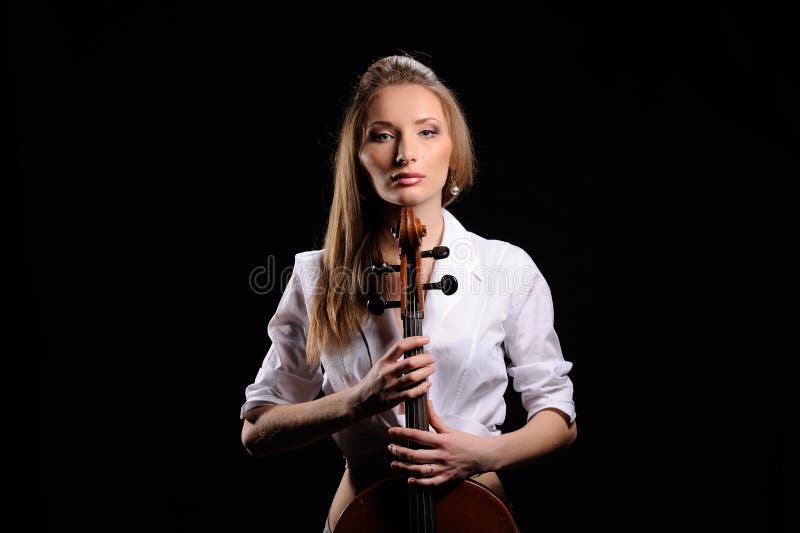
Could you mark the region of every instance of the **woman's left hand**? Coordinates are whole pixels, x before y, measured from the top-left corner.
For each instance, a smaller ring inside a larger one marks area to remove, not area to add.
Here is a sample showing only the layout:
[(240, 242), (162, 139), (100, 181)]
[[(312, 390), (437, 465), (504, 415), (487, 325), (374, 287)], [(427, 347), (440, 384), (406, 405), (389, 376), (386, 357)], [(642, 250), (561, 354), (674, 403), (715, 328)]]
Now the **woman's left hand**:
[(402, 427), (393, 427), (389, 429), (390, 438), (394, 442), (412, 441), (421, 445), (423, 449), (413, 449), (397, 444), (389, 444), (389, 450), (398, 460), (391, 462), (391, 468), (411, 475), (408, 482), (428, 486), (435, 486), (451, 481), (462, 480), (472, 475), (492, 470), (489, 458), (496, 441), (495, 437), (482, 437), (450, 428), (438, 417), (430, 400), (428, 401), (429, 424), (437, 433)]

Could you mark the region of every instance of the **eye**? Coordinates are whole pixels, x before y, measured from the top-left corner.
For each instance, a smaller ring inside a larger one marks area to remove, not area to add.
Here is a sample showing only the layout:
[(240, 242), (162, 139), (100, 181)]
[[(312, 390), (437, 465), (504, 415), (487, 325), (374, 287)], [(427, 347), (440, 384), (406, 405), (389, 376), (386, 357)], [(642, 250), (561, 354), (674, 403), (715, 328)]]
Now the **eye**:
[(421, 133), (429, 132), (431, 135), (426, 135), (426, 137), (430, 137), (435, 135), (438, 134), (438, 131), (431, 129), (425, 129), (427, 130), (423, 130)]
[(385, 133), (372, 133), (370, 136), (371, 140), (381, 142), (387, 140), (387, 137), (382, 137), (385, 136), (389, 136), (390, 134), (383, 132)]

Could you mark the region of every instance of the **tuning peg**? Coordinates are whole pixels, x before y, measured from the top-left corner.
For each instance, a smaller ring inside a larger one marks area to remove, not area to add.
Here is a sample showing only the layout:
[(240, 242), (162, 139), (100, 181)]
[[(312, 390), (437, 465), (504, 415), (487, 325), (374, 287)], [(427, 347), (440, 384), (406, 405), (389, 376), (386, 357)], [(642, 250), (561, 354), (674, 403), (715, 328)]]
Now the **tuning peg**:
[(368, 300), (367, 305), (368, 310), (372, 313), (377, 315), (381, 315), (386, 308), (396, 308), (400, 307), (400, 301), (387, 301), (382, 298), (378, 296), (374, 296)]
[(421, 257), (424, 258), (428, 257), (432, 257), (436, 260), (443, 259), (449, 256), (449, 248), (445, 246), (437, 246), (430, 250), (425, 251), (421, 252)]
[(441, 290), (446, 295), (451, 295), (456, 292), (458, 285), (457, 279), (451, 275), (444, 275), (439, 282), (429, 283), (423, 284), (423, 290)]
[(386, 274), (394, 272), (399, 272), (400, 268), (400, 265), (392, 265), (386, 262), (371, 264), (371, 272), (379, 274)]

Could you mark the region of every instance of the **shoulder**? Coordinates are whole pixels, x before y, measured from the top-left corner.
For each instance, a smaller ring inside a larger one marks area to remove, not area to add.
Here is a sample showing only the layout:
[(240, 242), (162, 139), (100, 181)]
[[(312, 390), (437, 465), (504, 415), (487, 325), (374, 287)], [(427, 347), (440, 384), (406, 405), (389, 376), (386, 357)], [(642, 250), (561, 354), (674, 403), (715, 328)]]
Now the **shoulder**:
[(301, 267), (307, 267), (320, 266), (324, 252), (323, 248), (319, 250), (307, 250), (296, 253), (294, 257), (295, 265)]
[(485, 266), (509, 269), (523, 269), (539, 273), (539, 270), (532, 257), (525, 249), (518, 245), (501, 239), (489, 239), (470, 232), (470, 236), (476, 247), (479, 253), (481, 264)]
[(299, 289), (303, 291), (307, 298), (313, 295), (321, 274), (323, 250), (308, 250), (296, 253), (294, 257), (294, 264), (291, 269), (291, 275), (288, 281), (289, 286), (294, 285), (295, 290)]
[(535, 268), (535, 264), (529, 253), (520, 246), (505, 240), (493, 238), (487, 238), (465, 228), (457, 218), (448, 209), (442, 209), (446, 222), (445, 231), (447, 235), (446, 241), (450, 248), (450, 254), (459, 262), (478, 262), (483, 268), (502, 267), (508, 268), (523, 267)]
[(449, 268), (457, 269), (459, 273), (471, 272), (475, 278), (490, 290), (498, 284), (502, 287), (526, 287), (542, 282), (541, 272), (530, 255), (523, 247), (509, 241), (497, 238), (488, 238), (465, 228), (451, 212), (444, 210), (446, 224), (444, 242), (450, 249), (450, 259)]
[(521, 247), (508, 241), (497, 239), (490, 239), (475, 235), (474, 240), (489, 261), (495, 262), (499, 264), (514, 264), (533, 263), (531, 256)]

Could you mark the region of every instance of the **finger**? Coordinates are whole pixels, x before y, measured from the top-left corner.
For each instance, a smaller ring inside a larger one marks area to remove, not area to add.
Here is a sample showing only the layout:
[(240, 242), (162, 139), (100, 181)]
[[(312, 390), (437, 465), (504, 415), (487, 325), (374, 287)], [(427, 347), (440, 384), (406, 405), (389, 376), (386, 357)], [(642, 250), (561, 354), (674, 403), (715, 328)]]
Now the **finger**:
[(428, 431), (423, 431), (415, 429), (397, 426), (389, 429), (389, 434), (392, 439), (396, 439), (401, 442), (404, 441), (412, 441), (428, 447), (435, 447), (438, 443), (438, 438), (435, 434)]
[(416, 398), (426, 393), (430, 388), (433, 383), (429, 380), (424, 380), (407, 388), (403, 388), (399, 387), (394, 384), (391, 389), (391, 394), (387, 397), (387, 401), (393, 406)]
[(428, 413), (430, 426), (438, 433), (445, 433), (449, 431), (449, 428), (444, 422), (438, 415), (435, 411), (431, 400), (427, 400), (428, 408)]
[(424, 463), (438, 463), (441, 459), (441, 453), (435, 449), (411, 449), (398, 444), (390, 444), (389, 449), (390, 453), (399, 459), (399, 462), (423, 464)]
[(390, 350), (387, 354), (388, 359), (393, 362), (397, 361), (403, 354), (415, 348), (418, 348), (426, 344), (431, 340), (425, 336), (410, 336), (402, 339), (396, 343), (392, 350)]
[(424, 367), (432, 364), (436, 361), (432, 355), (425, 353), (409, 357), (397, 362), (394, 369), (394, 373), (399, 376), (415, 369)]
[(393, 461), (390, 465), (392, 469), (413, 475), (414, 477), (423, 478), (435, 477), (444, 473), (444, 466), (432, 463), (418, 464), (410, 464), (397, 461)]
[(423, 380), (419, 384), (403, 390), (399, 401), (405, 401), (413, 399), (418, 397), (426, 393), (430, 388), (433, 383), (429, 380)]
[(403, 375), (399, 378), (397, 380), (398, 385), (402, 388), (414, 385), (426, 379), (435, 372), (435, 367), (431, 366), (426, 366), (428, 367), (421, 368)]
[(408, 483), (417, 485), (426, 486), (436, 486), (441, 485), (447, 482), (448, 478), (442, 475), (438, 475), (433, 477), (412, 477), (408, 478)]

